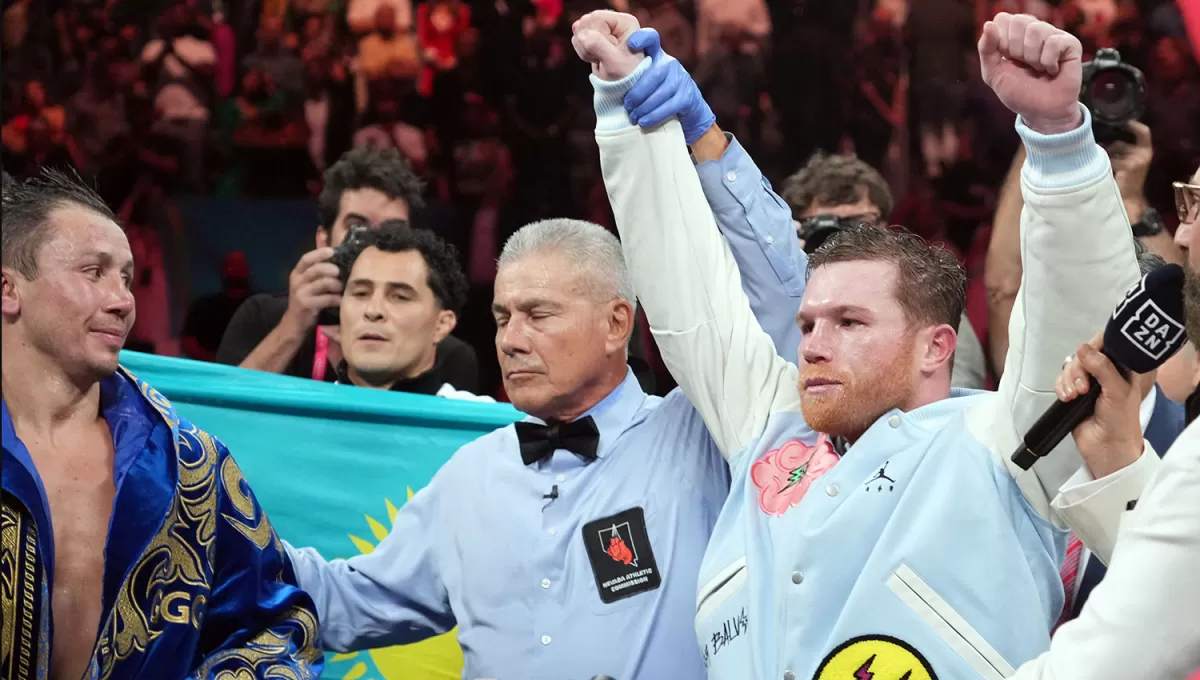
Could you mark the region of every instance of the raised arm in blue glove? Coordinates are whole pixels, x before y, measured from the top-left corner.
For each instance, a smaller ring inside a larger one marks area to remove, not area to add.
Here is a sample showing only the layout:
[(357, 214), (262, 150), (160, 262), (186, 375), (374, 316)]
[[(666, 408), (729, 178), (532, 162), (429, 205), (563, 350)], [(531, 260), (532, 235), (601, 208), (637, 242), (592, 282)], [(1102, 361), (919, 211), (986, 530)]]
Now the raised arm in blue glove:
[(642, 28), (628, 38), (628, 47), (634, 51), (644, 51), (652, 60), (651, 67), (626, 94), (624, 102), (632, 123), (644, 127), (655, 126), (672, 117), (677, 117), (682, 127), (686, 142), (692, 146), (716, 121), (715, 116), (703, 98), (698, 87), (679, 61), (662, 50), (659, 35), (654, 28)]

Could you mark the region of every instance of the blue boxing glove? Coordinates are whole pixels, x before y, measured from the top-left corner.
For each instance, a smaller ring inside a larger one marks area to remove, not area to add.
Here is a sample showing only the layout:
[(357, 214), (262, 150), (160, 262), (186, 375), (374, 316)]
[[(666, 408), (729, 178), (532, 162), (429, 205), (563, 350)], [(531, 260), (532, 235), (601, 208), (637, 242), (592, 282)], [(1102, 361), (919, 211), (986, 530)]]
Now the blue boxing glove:
[(672, 117), (677, 117), (682, 127), (686, 142), (691, 145), (716, 123), (715, 116), (703, 98), (698, 87), (679, 61), (662, 50), (659, 35), (654, 28), (642, 28), (628, 38), (628, 47), (634, 51), (644, 51), (652, 60), (651, 67), (642, 75), (625, 96), (624, 104), (632, 123), (644, 127), (653, 127)]

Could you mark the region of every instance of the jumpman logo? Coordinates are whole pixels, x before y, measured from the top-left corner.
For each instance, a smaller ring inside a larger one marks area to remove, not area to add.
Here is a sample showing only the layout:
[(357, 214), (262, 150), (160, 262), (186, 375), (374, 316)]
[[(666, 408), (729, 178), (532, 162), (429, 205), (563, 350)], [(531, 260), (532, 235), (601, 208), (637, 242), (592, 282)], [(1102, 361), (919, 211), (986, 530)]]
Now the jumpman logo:
[(895, 480), (886, 474), (886, 468), (889, 462), (888, 460), (878, 471), (874, 476), (866, 482), (866, 489), (869, 493), (872, 484), (878, 481), (879, 483), (876, 487), (876, 491), (882, 492), (885, 479), (888, 483), (888, 490), (893, 492), (894, 488)]

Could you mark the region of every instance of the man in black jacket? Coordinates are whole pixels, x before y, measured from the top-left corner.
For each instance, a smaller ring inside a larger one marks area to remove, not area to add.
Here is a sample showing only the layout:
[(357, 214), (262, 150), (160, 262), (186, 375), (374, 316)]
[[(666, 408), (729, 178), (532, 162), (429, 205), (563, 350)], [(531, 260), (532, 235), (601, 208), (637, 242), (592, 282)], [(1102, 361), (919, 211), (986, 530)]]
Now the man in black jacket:
[[(330, 261), (338, 247), (353, 228), (375, 229), (387, 220), (408, 220), (411, 212), (422, 208), (421, 183), (407, 162), (394, 150), (352, 149), (325, 173), (325, 187), (318, 201), (317, 248), (303, 256), (290, 275), (287, 296), (256, 295), (246, 300), (234, 315), (217, 352), (217, 362), (253, 369), (332, 382), (337, 379), (336, 370), (343, 360), (336, 329), (317, 325), (321, 311), (341, 305), (343, 286), (337, 266)], [(466, 343), (449, 335), (438, 344), (436, 362), (446, 367), (445, 381), (457, 389), (474, 393), (478, 388), (478, 363), (474, 350)]]

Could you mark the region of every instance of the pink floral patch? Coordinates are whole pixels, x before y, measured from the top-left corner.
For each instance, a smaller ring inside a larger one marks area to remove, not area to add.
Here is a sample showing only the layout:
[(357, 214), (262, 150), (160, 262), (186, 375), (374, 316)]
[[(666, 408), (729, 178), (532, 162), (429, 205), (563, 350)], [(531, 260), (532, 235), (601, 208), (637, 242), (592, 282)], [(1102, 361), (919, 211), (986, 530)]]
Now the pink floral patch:
[(754, 463), (751, 470), (752, 481), (760, 490), (760, 506), (766, 514), (781, 516), (790, 508), (798, 504), (814, 482), (837, 463), (839, 459), (826, 435), (821, 433), (814, 446), (810, 446), (798, 441), (790, 441), (780, 448), (769, 452), (761, 459)]

